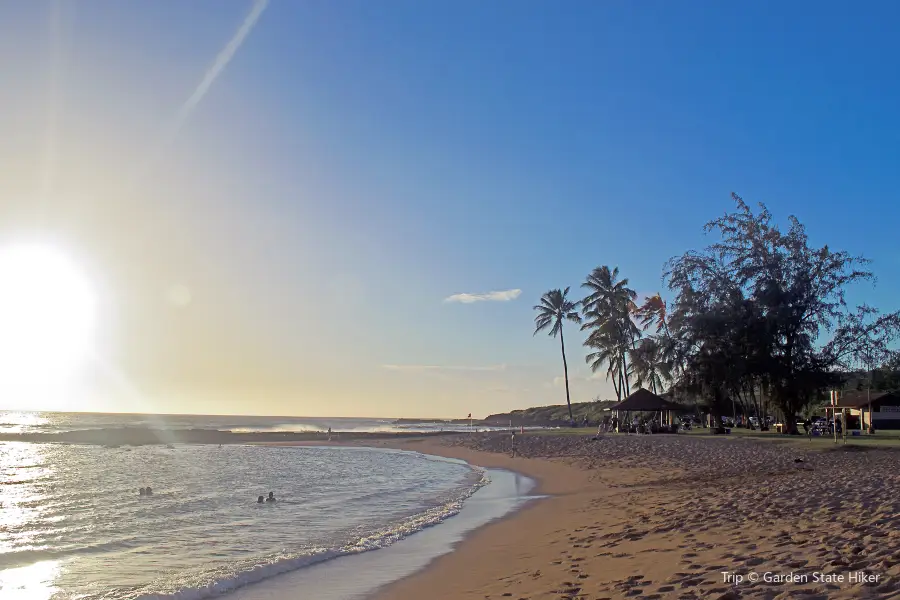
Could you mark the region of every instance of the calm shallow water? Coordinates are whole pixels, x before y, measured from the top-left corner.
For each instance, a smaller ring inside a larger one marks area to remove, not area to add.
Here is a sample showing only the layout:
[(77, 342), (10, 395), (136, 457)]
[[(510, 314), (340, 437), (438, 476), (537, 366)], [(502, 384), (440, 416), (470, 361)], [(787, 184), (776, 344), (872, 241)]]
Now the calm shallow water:
[(378, 552), (356, 554), (277, 576), (254, 585), (247, 586), (228, 596), (228, 600), (305, 600), (311, 598), (318, 600), (364, 600), (371, 597), (381, 588), (412, 574), (426, 566), (434, 559), (451, 551), (471, 531), (506, 515), (520, 507), (526, 502), (543, 497), (532, 495), (536, 482), (517, 473), (498, 469), (486, 469), (492, 484), (480, 488), (466, 501), (459, 514), (437, 527), (427, 529)]
[[(0, 447), (0, 598), (37, 600), (60, 599), (202, 598), (339, 556), (381, 548), (459, 512), (461, 502), (484, 482), (483, 473), (458, 462), (435, 460), (415, 453), (349, 448), (279, 448), (256, 446), (205, 446), (116, 448), (55, 444), (4, 443)], [(279, 499), (275, 504), (256, 505), (256, 497), (272, 490)], [(152, 485), (153, 497), (138, 496), (138, 487)]]

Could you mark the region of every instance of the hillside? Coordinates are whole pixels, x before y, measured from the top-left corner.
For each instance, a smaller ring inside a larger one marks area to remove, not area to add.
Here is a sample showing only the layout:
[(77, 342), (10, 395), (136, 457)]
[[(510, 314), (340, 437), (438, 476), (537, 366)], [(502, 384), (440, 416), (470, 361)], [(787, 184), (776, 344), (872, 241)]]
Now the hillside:
[[(508, 426), (511, 420), (514, 427), (521, 426), (568, 426), (568, 410), (566, 404), (536, 407), (490, 415), (481, 422), (487, 425), (500, 426)], [(591, 425), (596, 425), (606, 414), (604, 409), (616, 403), (611, 400), (607, 401), (576, 403), (572, 404), (573, 415), (579, 424), (586, 417)]]

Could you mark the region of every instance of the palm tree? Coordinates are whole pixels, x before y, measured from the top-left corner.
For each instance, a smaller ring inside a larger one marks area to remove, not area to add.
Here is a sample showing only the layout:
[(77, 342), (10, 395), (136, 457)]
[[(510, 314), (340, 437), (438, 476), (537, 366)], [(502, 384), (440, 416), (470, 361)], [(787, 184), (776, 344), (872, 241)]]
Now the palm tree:
[[(641, 331), (631, 317), (637, 312), (636, 292), (628, 286), (628, 278), (617, 281), (619, 274), (618, 268), (611, 269), (606, 265), (594, 269), (582, 285), (589, 293), (582, 302), (584, 316), (586, 321), (581, 328), (593, 330), (584, 345), (599, 350), (606, 360), (613, 358), (616, 362), (614, 369), (611, 363), (609, 372), (611, 376), (619, 398), (630, 393), (629, 369), (627, 355), (629, 349), (633, 349)], [(592, 353), (586, 359), (595, 371), (600, 365), (594, 365), (599, 355)]]
[(639, 318), (642, 326), (645, 331), (655, 324), (657, 334), (665, 334), (668, 338), (669, 334), (668, 325), (667, 305), (659, 293), (646, 298), (644, 303), (636, 310), (636, 314)]
[(658, 293), (645, 299), (644, 303), (637, 309), (636, 314), (640, 320), (642, 328), (646, 330), (655, 326), (656, 334), (654, 339), (655, 343), (655, 358), (660, 364), (664, 364), (671, 380), (672, 371), (678, 371), (682, 376), (684, 372), (684, 366), (678, 356), (679, 346), (676, 339), (672, 336), (669, 326), (670, 320), (677, 320), (678, 310), (673, 317), (668, 314), (668, 307), (662, 295)]
[(624, 385), (622, 347), (618, 335), (618, 329), (608, 322), (606, 325), (594, 330), (584, 344), (594, 351), (588, 353), (585, 358), (592, 371), (596, 372), (606, 365), (607, 369), (607, 378), (611, 380), (618, 400), (621, 401), (625, 389)]
[(581, 318), (578, 312), (579, 302), (572, 302), (566, 297), (570, 289), (568, 286), (565, 290), (555, 289), (547, 292), (540, 298), (540, 304), (533, 307), (538, 313), (535, 317), (535, 328), (534, 335), (549, 328), (548, 334), (553, 337), (559, 337), (561, 345), (566, 392), (566, 397), (570, 421), (574, 423), (574, 418), (571, 405), (563, 331), (563, 322), (566, 320), (577, 323), (581, 323)]
[(636, 347), (629, 352), (632, 367), (636, 377), (636, 386), (643, 387), (646, 382), (651, 392), (658, 394), (663, 390), (665, 381), (671, 379), (671, 364), (666, 360), (664, 347), (656, 337), (649, 337), (641, 340)]

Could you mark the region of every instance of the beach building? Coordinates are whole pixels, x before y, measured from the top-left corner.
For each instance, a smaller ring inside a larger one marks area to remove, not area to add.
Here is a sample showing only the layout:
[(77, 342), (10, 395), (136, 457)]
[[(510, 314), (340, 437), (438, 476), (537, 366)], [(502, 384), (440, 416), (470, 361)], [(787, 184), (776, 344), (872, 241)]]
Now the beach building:
[(873, 423), (876, 431), (880, 429), (900, 429), (900, 391), (873, 391), (861, 390), (841, 393), (836, 409), (847, 409), (849, 416), (858, 418), (859, 428), (866, 432)]

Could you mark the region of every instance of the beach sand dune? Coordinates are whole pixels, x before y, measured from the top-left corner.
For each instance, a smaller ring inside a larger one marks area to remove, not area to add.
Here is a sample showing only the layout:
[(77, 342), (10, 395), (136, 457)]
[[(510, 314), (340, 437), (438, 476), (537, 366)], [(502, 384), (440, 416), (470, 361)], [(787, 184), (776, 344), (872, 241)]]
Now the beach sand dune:
[(514, 469), (539, 480), (541, 493), (553, 495), (475, 533), (452, 553), (435, 561), (427, 570), (382, 590), (379, 599), (458, 598), (536, 600), (638, 598), (900, 598), (900, 453), (891, 450), (815, 451), (796, 446), (731, 438), (704, 438), (692, 436), (606, 436), (597, 440), (576, 436), (517, 436), (517, 458), (509, 457), (509, 435), (489, 434), (400, 443), (398, 447), (465, 459), (479, 465)]

